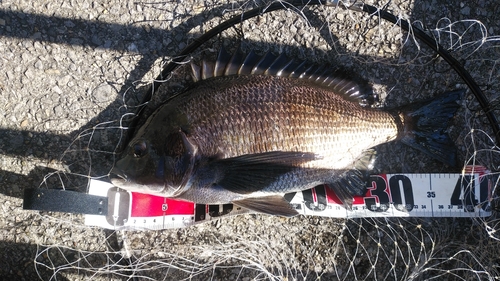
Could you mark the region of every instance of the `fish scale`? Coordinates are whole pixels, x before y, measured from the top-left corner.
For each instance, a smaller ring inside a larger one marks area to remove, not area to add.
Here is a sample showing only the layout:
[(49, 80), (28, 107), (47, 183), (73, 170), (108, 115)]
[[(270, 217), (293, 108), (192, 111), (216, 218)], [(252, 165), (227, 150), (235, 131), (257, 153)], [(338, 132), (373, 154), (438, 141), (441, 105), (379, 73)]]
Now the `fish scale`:
[[(292, 151), (311, 152), (319, 155), (323, 159), (302, 165), (308, 168), (325, 168), (338, 169), (352, 163), (361, 152), (375, 145), (395, 139), (399, 132), (393, 116), (387, 112), (363, 108), (352, 102), (341, 99), (334, 93), (315, 85), (309, 85), (304, 80), (267, 76), (235, 76), (231, 78), (205, 80), (202, 84), (191, 90), (189, 95), (178, 99), (178, 106), (188, 119), (192, 127), (198, 128), (193, 137), (201, 143), (199, 149), (208, 156), (222, 154), (225, 159), (246, 154), (262, 153), (272, 151)], [(354, 143), (346, 156), (345, 149), (345, 142)], [(253, 91), (242, 91), (238, 83), (243, 83)], [(213, 126), (202, 126), (210, 121)]]

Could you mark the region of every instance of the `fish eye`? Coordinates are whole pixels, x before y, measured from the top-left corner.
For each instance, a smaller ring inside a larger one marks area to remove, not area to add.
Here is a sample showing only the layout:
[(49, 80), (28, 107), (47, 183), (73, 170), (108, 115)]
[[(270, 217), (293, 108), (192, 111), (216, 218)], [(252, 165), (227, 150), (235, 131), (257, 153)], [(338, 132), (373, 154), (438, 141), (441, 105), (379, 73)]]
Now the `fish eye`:
[(147, 154), (147, 145), (145, 141), (144, 140), (140, 140), (135, 143), (134, 143), (132, 147), (133, 151), (133, 156), (137, 158), (141, 157)]

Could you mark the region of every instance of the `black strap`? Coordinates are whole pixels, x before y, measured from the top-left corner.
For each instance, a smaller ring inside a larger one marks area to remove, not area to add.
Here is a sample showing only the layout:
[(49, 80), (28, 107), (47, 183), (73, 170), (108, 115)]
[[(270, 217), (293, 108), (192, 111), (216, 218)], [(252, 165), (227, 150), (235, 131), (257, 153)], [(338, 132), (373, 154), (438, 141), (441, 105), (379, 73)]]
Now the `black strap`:
[(29, 210), (52, 211), (57, 212), (76, 213), (98, 215), (107, 215), (108, 211), (108, 198), (84, 193), (59, 189), (51, 189), (31, 188), (26, 190), (25, 188), (23, 202), (23, 209)]

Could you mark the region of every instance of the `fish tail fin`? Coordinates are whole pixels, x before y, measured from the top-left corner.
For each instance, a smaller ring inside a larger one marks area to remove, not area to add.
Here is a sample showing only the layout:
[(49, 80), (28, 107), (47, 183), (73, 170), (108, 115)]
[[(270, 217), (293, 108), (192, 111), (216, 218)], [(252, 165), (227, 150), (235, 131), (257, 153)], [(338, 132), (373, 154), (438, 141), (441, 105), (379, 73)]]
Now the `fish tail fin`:
[(456, 148), (453, 142), (447, 133), (449, 122), (456, 112), (460, 107), (459, 101), (461, 100), (466, 90), (454, 90), (446, 93), (430, 101), (410, 106), (407, 111), (401, 114), (404, 128), (401, 140), (402, 142), (427, 154), (433, 158), (442, 162), (450, 166), (456, 166)]

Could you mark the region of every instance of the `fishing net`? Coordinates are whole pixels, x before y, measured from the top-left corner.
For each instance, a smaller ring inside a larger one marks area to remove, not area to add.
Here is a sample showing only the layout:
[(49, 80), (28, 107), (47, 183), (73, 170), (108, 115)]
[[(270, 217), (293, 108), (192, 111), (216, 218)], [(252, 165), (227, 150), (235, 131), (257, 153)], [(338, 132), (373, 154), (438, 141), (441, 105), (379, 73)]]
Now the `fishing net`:
[[(174, 56), (207, 31), (233, 16), (271, 3), (255, 1), (114, 2), (111, 6), (84, 3), (35, 5), (31, 8), (2, 5), (13, 11), (37, 14), (50, 8), (53, 12), (39, 22), (49, 22), (30, 43), (14, 37), (9, 39), (12, 50), (33, 49), (41, 54), (33, 59), (35, 68), (44, 71), (25, 74), (19, 82), (6, 73), (7, 80), (0, 89), (5, 93), (12, 84), (22, 82), (28, 89), (50, 88), (34, 98), (25, 115), (4, 118), (6, 128), (18, 124), (23, 132), (11, 135), (34, 147), (32, 152), (11, 150), (2, 157), (3, 198), (19, 197), (20, 190), (30, 187), (57, 188), (87, 192), (90, 179), (106, 179), (128, 138), (130, 122), (140, 106), (145, 105), (139, 124), (157, 106), (190, 83), (189, 62), (213, 59), (222, 45), (231, 50), (283, 53), (290, 57), (344, 68), (370, 83), (381, 102), (375, 106), (394, 108), (429, 99), (451, 89), (468, 87), (445, 60), (415, 36), (415, 31), (405, 31), (399, 25), (383, 20), (378, 12), (368, 13), (338, 6), (293, 6), (278, 1), (285, 9), (267, 13), (237, 24), (211, 39), (182, 60)], [(220, 218), (190, 227), (153, 231), (114, 231), (85, 225), (83, 215), (24, 211), (19, 208), (19, 199), (9, 199), (2, 206), (0, 246), (4, 253), (0, 266), (0, 275), (21, 277), (27, 280), (39, 277), (44, 280), (398, 280), (495, 280), (499, 278), (500, 224), (496, 210), (490, 217), (442, 218), (372, 218), (346, 219), (305, 216), (285, 218), (254, 214)], [(491, 205), (496, 208), (500, 151), (487, 112), (500, 116), (499, 41), (494, 1), (478, 1), (477, 5), (436, 1), (365, 1), (380, 11), (385, 11), (422, 29), (462, 64), (479, 86), (490, 106), (486, 113), (470, 90), (450, 128), (450, 135), (458, 147), (459, 169), (447, 167), (427, 156), (399, 143), (384, 144), (378, 148), (379, 156), (373, 173), (468, 173), (467, 165), (484, 166), (493, 176)], [(162, 67), (173, 61), (181, 65), (161, 81), (161, 85), (145, 103), (144, 99)], [(67, 30), (83, 29), (67, 38), (61, 35), (49, 42), (44, 37), (51, 27)], [(59, 70), (42, 58), (53, 56)], [(57, 79), (55, 85), (43, 80)], [(4, 105), (14, 101), (5, 98)], [(37, 68), (38, 60), (42, 62), (42, 68)]]

